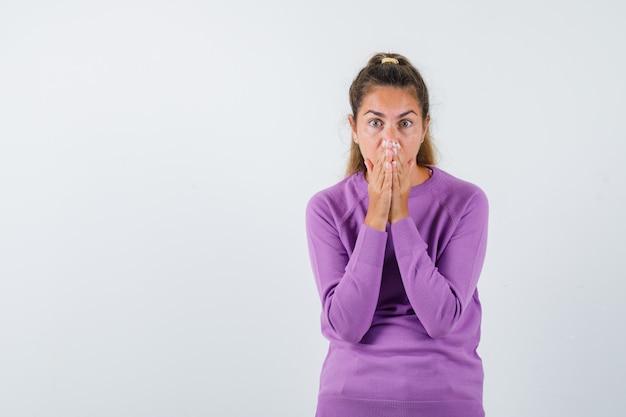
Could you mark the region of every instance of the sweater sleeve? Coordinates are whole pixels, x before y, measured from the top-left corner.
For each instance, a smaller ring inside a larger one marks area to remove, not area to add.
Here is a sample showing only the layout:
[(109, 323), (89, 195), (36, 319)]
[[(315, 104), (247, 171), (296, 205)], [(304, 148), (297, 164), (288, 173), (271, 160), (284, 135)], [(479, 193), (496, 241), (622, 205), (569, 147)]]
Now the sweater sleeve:
[(403, 283), (410, 303), (417, 316), (431, 338), (444, 337), (455, 328), (475, 293), (486, 252), (488, 217), (488, 203), (485, 195), (481, 192), (476, 192), (468, 203), (463, 214), (456, 223), (451, 238), (436, 260), (431, 259), (427, 250), (428, 246), (420, 234), (415, 223), (410, 217), (394, 223), (391, 227), (391, 235)]
[(342, 225), (336, 225), (325, 203), (317, 200), (312, 200), (307, 207), (306, 218), (307, 235), (310, 258), (313, 272), (322, 303), (322, 330), (327, 337), (331, 336), (349, 342), (356, 343), (360, 341), (371, 326), (378, 302), (387, 237), (387, 233), (379, 231), (364, 225), (359, 229), (352, 254), (341, 240), (339, 228)]

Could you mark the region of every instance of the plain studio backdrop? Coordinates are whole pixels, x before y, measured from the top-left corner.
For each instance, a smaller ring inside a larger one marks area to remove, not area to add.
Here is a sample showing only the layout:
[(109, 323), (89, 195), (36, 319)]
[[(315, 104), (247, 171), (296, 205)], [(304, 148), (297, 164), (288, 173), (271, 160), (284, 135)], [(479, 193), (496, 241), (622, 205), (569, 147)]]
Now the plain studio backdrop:
[(304, 207), (312, 194), (341, 180), (349, 142), (347, 89), (356, 73), (376, 51), (394, 51), (406, 55), (421, 70), (431, 90), (433, 130), (442, 169), (482, 186), (491, 201), (490, 242), (479, 289), (484, 309), (481, 355), (485, 365), (485, 406), (488, 416), (611, 416), (624, 411), (626, 251), (626, 164), (625, 7), (622, 1), (540, 1), (508, 2), (337, 1), (0, 1), (0, 416), (37, 416), (286, 416), (313, 416), (320, 371), (327, 347), (319, 328), (320, 303), (309, 264), (304, 225)]

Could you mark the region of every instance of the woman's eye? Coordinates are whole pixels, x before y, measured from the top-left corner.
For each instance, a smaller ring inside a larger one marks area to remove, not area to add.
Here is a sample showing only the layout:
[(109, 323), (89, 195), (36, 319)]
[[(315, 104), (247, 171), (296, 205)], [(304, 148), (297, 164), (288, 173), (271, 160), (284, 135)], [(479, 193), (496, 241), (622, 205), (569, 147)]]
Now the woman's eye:
[(405, 127), (409, 127), (412, 126), (412, 122), (409, 120), (404, 120), (400, 122), (400, 124), (401, 126), (407, 128)]
[(377, 119), (374, 119), (369, 122), (370, 126), (375, 127), (379, 127), (383, 124), (382, 123), (381, 121)]

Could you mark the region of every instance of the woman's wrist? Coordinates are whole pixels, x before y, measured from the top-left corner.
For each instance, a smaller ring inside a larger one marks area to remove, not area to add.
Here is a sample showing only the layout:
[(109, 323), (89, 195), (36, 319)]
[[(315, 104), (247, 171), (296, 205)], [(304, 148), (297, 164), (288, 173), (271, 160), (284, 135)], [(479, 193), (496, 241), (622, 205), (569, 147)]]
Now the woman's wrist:
[(409, 215), (408, 211), (403, 211), (391, 216), (390, 215), (389, 222), (392, 224), (402, 220), (408, 217), (409, 217)]
[(374, 216), (369, 213), (368, 213), (365, 218), (364, 220), (364, 224), (374, 229), (381, 231), (386, 231), (387, 222), (387, 218)]

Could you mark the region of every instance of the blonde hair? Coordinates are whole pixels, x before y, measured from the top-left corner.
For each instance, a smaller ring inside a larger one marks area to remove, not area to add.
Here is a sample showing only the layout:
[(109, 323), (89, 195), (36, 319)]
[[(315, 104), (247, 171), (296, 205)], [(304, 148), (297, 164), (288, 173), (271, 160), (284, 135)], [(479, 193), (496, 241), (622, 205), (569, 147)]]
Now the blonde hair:
[[(368, 62), (366, 66), (362, 68), (352, 83), (349, 90), (349, 98), (353, 116), (355, 121), (363, 100), (373, 87), (382, 86), (388, 86), (407, 89), (414, 93), (421, 106), (423, 121), (429, 116), (429, 96), (427, 87), (419, 71), (412, 65), (408, 59), (401, 55), (393, 53), (376, 53)], [(421, 165), (436, 165), (436, 152), (430, 132), (430, 128), (427, 128), (424, 139), (416, 158), (416, 164)], [(367, 170), (358, 145), (352, 140), (346, 170), (346, 176)]]

